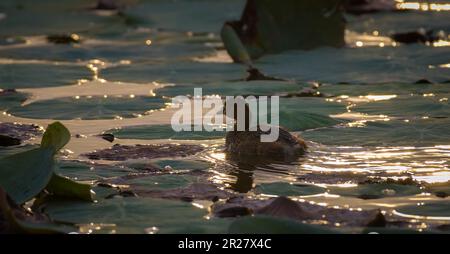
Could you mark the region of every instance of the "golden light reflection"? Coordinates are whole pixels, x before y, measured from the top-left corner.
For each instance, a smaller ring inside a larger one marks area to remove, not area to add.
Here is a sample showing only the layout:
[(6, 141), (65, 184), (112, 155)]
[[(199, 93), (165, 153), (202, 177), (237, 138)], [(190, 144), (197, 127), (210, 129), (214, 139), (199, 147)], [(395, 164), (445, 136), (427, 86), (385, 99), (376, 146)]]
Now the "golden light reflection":
[(212, 153), (210, 156), (215, 159), (222, 161), (224, 161), (226, 156), (225, 153)]
[[(379, 101), (390, 100), (398, 97), (394, 94), (388, 94), (386, 95), (368, 95), (364, 96), (362, 95), (358, 96), (354, 96), (342, 95), (337, 98), (339, 99), (335, 101), (338, 102), (342, 102), (342, 100), (349, 102), (355, 103), (368, 102), (374, 102)], [(354, 105), (348, 105), (351, 106), (356, 106)], [(331, 101), (333, 100), (328, 100)]]
[(397, 210), (393, 210), (393, 214), (401, 217), (413, 219), (422, 220), (439, 220), (450, 221), (450, 217), (438, 216), (427, 216), (411, 215), (399, 212)]
[(82, 85), (90, 81), (86, 79), (81, 79), (79, 80), (78, 80), (77, 84), (80, 85)]
[[(219, 184), (223, 184), (227, 182), (229, 182), (235, 180), (233, 177), (225, 173), (220, 172), (216, 171), (212, 171), (214, 172), (214, 174), (209, 180), (213, 182), (214, 183)], [(227, 187), (229, 187), (228, 185)]]
[(80, 36), (76, 34), (71, 34), (71, 38), (75, 41), (76, 41), (80, 40)]
[(389, 116), (383, 115), (370, 115), (354, 112), (347, 112), (345, 113), (333, 115), (330, 115), (330, 117), (335, 118), (337, 118), (349, 120), (360, 121), (358, 122), (365, 121), (371, 121), (375, 122), (376, 121), (390, 121), (390, 120)]
[(88, 63), (87, 68), (90, 69), (93, 74), (93, 78), (94, 80), (98, 79), (98, 67), (97, 67), (93, 64), (89, 64)]
[(450, 41), (440, 40), (439, 41), (433, 42), (433, 46), (436, 47), (446, 47), (450, 46)]
[(395, 204), (381, 203), (370, 203), (377, 206), (378, 206), (390, 208), (394, 208), (399, 206)]
[[(450, 172), (446, 171), (439, 171), (428, 175), (418, 176), (416, 176), (413, 178), (419, 181), (424, 181), (428, 183), (444, 183), (450, 181)], [(438, 170), (440, 169), (435, 169), (435, 171)]]
[(130, 65), (131, 63), (131, 61), (129, 60), (121, 60), (119, 63), (123, 65)]
[(341, 184), (329, 184), (325, 186), (329, 187), (333, 187), (346, 188), (351, 188), (359, 186), (357, 185), (359, 184), (349, 183), (343, 183)]
[(364, 96), (368, 99), (374, 101), (378, 101), (389, 100), (397, 97), (397, 95), (367, 95), (369, 96)]
[(205, 208), (206, 207), (201, 204), (194, 202), (190, 203), (195, 207), (202, 209), (203, 209)]
[(157, 227), (149, 227), (145, 229), (145, 232), (148, 234), (156, 234), (159, 230), (159, 228)]

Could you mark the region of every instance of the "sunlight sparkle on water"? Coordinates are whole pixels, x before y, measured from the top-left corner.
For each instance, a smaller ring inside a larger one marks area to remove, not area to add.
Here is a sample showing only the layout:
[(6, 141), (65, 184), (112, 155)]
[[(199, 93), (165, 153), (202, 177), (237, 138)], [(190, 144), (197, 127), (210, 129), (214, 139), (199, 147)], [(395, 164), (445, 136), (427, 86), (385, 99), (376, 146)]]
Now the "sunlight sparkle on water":
[(446, 171), (438, 171), (440, 172), (435, 172), (431, 174), (422, 176), (416, 176), (413, 178), (419, 181), (424, 181), (428, 183), (443, 183), (449, 181), (450, 181), (450, 172)]
[(369, 96), (364, 96), (368, 99), (374, 101), (378, 101), (389, 100), (397, 97), (397, 95), (367, 95)]

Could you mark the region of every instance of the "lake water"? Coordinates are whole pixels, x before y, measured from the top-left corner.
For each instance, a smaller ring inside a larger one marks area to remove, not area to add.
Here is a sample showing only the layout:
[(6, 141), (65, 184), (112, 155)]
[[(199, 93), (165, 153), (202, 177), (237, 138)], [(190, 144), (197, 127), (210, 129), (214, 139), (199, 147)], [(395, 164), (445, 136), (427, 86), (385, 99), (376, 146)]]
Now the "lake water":
[[(98, 189), (98, 202), (92, 203), (62, 201), (49, 203), (46, 211), (52, 218), (83, 224), (82, 232), (167, 233), (226, 233), (234, 218), (216, 218), (209, 208), (214, 202), (197, 197), (188, 202), (173, 198), (160, 198), (157, 193), (187, 187), (194, 183), (208, 184), (226, 192), (252, 199), (267, 199), (274, 196), (284, 196), (322, 206), (354, 211), (381, 209), (391, 220), (405, 222), (397, 227), (418, 230), (435, 229), (450, 222), (450, 199), (443, 194), (450, 193), (450, 28), (449, 1), (430, 1), (442, 7), (397, 13), (389, 12), (347, 17), (346, 48), (321, 48), (309, 51), (292, 51), (266, 56), (255, 61), (255, 66), (268, 75), (283, 78), (287, 81), (240, 81), (247, 75), (244, 66), (232, 63), (222, 45), (219, 33), (224, 21), (238, 19), (245, 3), (241, 0), (162, 0), (134, 1), (120, 16), (112, 11), (92, 11), (93, 1), (81, 0), (51, 1), (21, 1), (3, 0), (0, 4), (0, 89), (16, 88), (18, 94), (0, 96), (0, 122), (32, 123), (44, 127), (55, 120), (60, 120), (72, 132), (72, 139), (60, 157), (60, 173), (78, 180), (116, 182), (136, 190), (138, 197), (102, 198), (105, 190)], [(224, 133), (174, 133), (170, 127), (170, 119), (174, 109), (170, 108), (171, 96), (192, 94), (195, 87), (202, 87), (204, 95), (280, 95), (299, 91), (316, 83), (321, 85), (318, 90), (325, 97), (281, 97), (280, 102), (280, 120), (282, 125), (304, 137), (309, 146), (309, 152), (294, 163), (251, 164), (230, 162), (223, 153)], [(152, 159), (138, 158), (125, 161), (113, 158), (94, 160), (82, 154), (108, 148), (115, 144), (170, 144), (201, 145), (202, 152), (183, 157), (161, 156)], [(445, 39), (429, 44), (399, 44), (387, 37), (392, 33), (415, 31), (419, 29), (432, 30), (446, 35)], [(67, 44), (48, 43), (46, 35), (69, 34), (80, 37), (81, 43)], [(342, 223), (318, 223), (345, 230), (355, 228), (343, 218)], [(104, 132), (113, 133), (117, 139), (112, 144), (96, 136)], [(410, 178), (418, 185), (404, 185), (385, 181)], [(0, 150), (5, 156), (27, 146)], [(158, 174), (145, 170), (150, 165), (162, 168)], [(40, 141), (38, 136), (27, 141), (30, 145)], [(368, 180), (383, 182), (381, 186)]]

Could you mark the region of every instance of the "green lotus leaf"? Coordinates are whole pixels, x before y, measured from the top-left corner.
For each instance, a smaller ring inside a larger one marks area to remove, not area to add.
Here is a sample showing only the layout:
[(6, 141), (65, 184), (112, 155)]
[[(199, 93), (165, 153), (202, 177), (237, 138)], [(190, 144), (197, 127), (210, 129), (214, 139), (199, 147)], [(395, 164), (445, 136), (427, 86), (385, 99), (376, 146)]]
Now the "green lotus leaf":
[(315, 185), (297, 184), (292, 184), (281, 182), (276, 182), (272, 183), (264, 183), (257, 186), (255, 191), (262, 194), (265, 194), (281, 196), (302, 196), (313, 195), (322, 193), (326, 192), (326, 189)]
[(54, 195), (64, 197), (70, 198), (74, 198), (89, 201), (93, 201), (95, 193), (92, 190), (90, 184), (86, 184), (73, 181), (69, 178), (65, 177), (55, 174), (53, 174), (50, 181), (46, 187), (46, 190)]
[(420, 216), (423, 217), (434, 217), (439, 218), (443, 220), (450, 220), (450, 201), (446, 200), (439, 202), (430, 202), (423, 204), (420, 203), (416, 205), (410, 205), (401, 207), (395, 210), (404, 215), (412, 217)]
[(3, 158), (0, 162), (0, 185), (8, 194), (16, 204), (21, 204), (31, 199), (42, 191), (46, 187), (52, 176), (55, 165), (54, 156), (54, 150), (49, 148), (37, 148)]
[(387, 197), (410, 196), (416, 195), (422, 192), (420, 188), (414, 185), (407, 185), (384, 183), (378, 183), (374, 184), (360, 184), (354, 187), (329, 187), (331, 194), (337, 194), (343, 196), (356, 197), (364, 199), (375, 199)]
[(55, 153), (57, 152), (69, 142), (70, 138), (70, 133), (68, 129), (62, 124), (60, 122), (56, 122), (49, 125), (48, 126), (43, 136), (41, 143), (41, 148), (52, 148)]

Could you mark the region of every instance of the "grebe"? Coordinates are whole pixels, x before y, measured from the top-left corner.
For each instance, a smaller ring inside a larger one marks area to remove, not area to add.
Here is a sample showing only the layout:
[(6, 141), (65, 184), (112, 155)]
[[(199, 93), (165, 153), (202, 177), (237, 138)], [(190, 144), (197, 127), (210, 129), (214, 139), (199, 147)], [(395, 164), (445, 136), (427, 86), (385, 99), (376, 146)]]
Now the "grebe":
[[(229, 157), (240, 159), (256, 159), (254, 157), (265, 160), (284, 161), (291, 161), (296, 159), (307, 151), (307, 146), (302, 138), (298, 136), (294, 136), (285, 129), (279, 126), (279, 135), (277, 140), (273, 142), (261, 142), (261, 135), (266, 135), (270, 133), (270, 131), (262, 131), (258, 124), (256, 132), (249, 130), (250, 120), (250, 112), (247, 104), (245, 104), (245, 131), (237, 131), (237, 105), (234, 103), (234, 130), (227, 132), (225, 147), (225, 151)], [(226, 116), (226, 105), (224, 108), (224, 113)]]

